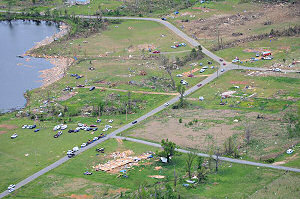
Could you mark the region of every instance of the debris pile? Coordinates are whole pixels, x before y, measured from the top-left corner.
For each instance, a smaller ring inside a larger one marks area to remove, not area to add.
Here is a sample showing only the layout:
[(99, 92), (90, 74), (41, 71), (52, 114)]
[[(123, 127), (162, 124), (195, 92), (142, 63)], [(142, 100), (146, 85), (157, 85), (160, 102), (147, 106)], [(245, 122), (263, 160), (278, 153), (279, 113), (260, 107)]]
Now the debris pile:
[(133, 153), (133, 151), (129, 150), (126, 151), (120, 152), (115, 152), (110, 155), (110, 156), (114, 159), (109, 161), (104, 164), (99, 164), (93, 167), (96, 171), (100, 171), (99, 170), (112, 173), (116, 173), (124, 169), (126, 169), (130, 168), (135, 165), (139, 165), (138, 164), (139, 161), (148, 159), (153, 157), (152, 152), (150, 152), (144, 153), (138, 156), (131, 156)]

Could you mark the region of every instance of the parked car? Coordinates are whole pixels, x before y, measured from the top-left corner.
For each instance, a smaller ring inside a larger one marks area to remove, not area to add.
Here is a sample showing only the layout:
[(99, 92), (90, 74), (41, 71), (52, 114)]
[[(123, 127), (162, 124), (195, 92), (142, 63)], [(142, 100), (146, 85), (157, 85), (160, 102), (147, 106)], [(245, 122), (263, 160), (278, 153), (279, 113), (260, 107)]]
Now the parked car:
[(40, 131), (40, 129), (35, 129), (34, 132), (36, 132)]
[(98, 140), (98, 137), (94, 137), (93, 140), (94, 141)]
[(107, 122), (112, 123), (114, 121), (111, 119)]
[(75, 156), (75, 154), (73, 150), (68, 150), (67, 152), (67, 156), (70, 158), (74, 156)]
[(83, 87), (84, 87), (86, 86), (79, 84), (81, 85), (77, 85), (77, 87), (80, 87), (78, 88)]
[(100, 123), (102, 120), (101, 119), (97, 119), (96, 123)]
[(75, 131), (71, 129), (70, 130), (69, 128), (68, 133), (73, 133)]
[(96, 151), (99, 152), (104, 153), (104, 148), (96, 148)]
[(224, 67), (226, 64), (224, 61), (223, 63)]
[(189, 74), (188, 77), (194, 77), (194, 75), (193, 74)]
[(65, 130), (67, 127), (67, 125), (62, 125), (61, 128), (61, 130)]
[(196, 85), (199, 87), (200, 87), (203, 85), (201, 84)]
[(15, 184), (10, 184), (12, 185), (9, 185), (7, 189), (9, 190), (15, 188)]
[(198, 72), (202, 73), (205, 72), (205, 69), (202, 69)]
[(166, 21), (167, 19), (163, 17), (163, 18), (160, 19)]
[(86, 171), (85, 173), (84, 171), (84, 175), (92, 175), (92, 172), (90, 172)]
[(152, 52), (154, 53), (152, 54), (159, 54), (161, 52), (157, 50)]
[(86, 146), (87, 144), (86, 143), (82, 143), (81, 148), (87, 147)]
[(132, 124), (136, 124), (138, 122), (136, 120), (132, 122)]
[(90, 87), (89, 91), (93, 91), (95, 88), (95, 86), (91, 86), (93, 87)]
[(97, 125), (90, 125), (90, 127), (97, 127)]
[(219, 61), (222, 62), (223, 62), (223, 59), (220, 58)]
[(221, 72), (224, 72), (226, 70), (222, 69), (221, 68)]
[(54, 135), (54, 138), (57, 138), (62, 135), (62, 131), (58, 131), (58, 133)]
[(93, 131), (97, 131), (99, 129), (97, 127), (93, 129)]
[(17, 133), (14, 133), (11, 137), (11, 139), (14, 139), (18, 137)]
[(203, 69), (208, 69), (208, 66), (204, 66), (204, 67), (201, 68)]
[(170, 104), (168, 102), (163, 105), (166, 107), (170, 105)]
[(177, 74), (176, 77), (182, 77), (184, 75), (180, 74)]
[(9, 192), (10, 193), (16, 190), (13, 188), (12, 188), (8, 190)]

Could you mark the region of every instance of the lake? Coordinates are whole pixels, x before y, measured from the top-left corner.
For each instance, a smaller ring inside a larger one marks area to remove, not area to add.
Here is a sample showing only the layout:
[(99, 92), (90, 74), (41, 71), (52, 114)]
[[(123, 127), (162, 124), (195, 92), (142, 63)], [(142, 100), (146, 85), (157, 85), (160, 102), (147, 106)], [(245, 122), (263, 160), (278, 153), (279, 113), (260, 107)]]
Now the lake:
[(16, 56), (21, 55), (34, 46), (35, 42), (38, 42), (44, 39), (48, 36), (51, 36), (59, 31), (58, 25), (54, 23), (48, 23), (44, 21), (38, 23), (31, 21), (16, 20), (10, 22), (4, 21), (0, 21), (0, 94), (0, 112), (6, 112), (13, 109), (18, 109), (24, 107), (26, 103), (24, 96), (24, 92), (28, 89), (30, 90), (41, 86), (42, 84), (39, 71), (51, 68), (54, 66), (44, 59), (40, 58), (27, 57), (21, 58)]

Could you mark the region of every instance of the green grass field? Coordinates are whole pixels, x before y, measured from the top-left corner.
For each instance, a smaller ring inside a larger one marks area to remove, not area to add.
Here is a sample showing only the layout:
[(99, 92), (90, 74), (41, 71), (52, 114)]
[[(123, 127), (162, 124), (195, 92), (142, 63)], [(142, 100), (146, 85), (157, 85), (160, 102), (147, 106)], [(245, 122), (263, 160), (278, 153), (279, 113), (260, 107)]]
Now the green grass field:
[[(260, 41), (250, 42), (245, 44), (241, 44), (240, 46), (214, 52), (219, 56), (230, 62), (237, 57), (243, 62), (241, 65), (257, 67), (264, 67), (268, 68), (274, 64), (281, 64), (286, 67), (294, 61), (292, 60), (299, 60), (300, 58), (299, 54), (300, 48), (299, 37), (280, 37), (282, 38), (271, 39), (267, 39)], [(256, 51), (260, 52), (265, 51), (271, 51), (274, 58), (271, 60), (261, 60), (250, 63), (249, 60), (251, 57), (255, 57), (256, 53), (254, 52), (246, 52), (249, 51)], [(292, 68), (293, 69), (299, 69), (299, 64)], [(283, 59), (287, 60), (284, 64)], [(246, 59), (248, 62), (246, 63)]]
[[(298, 78), (276, 77), (268, 76), (270, 77), (256, 77), (248, 76), (246, 71), (229, 71), (193, 94), (189, 97), (196, 98), (202, 96), (206, 99), (202, 102), (195, 102), (195, 104), (208, 108), (234, 108), (248, 110), (274, 112), (282, 111), (289, 106), (298, 104), (294, 99), (299, 98), (298, 88), (300, 83)], [(227, 91), (236, 91), (234, 97), (223, 100), (226, 104), (225, 106), (220, 106), (221, 99), (220, 94)], [(254, 95), (247, 100), (241, 100), (241, 97), (248, 97)], [(249, 86), (249, 88), (245, 90), (245, 86)], [(239, 86), (239, 88), (235, 88), (234, 86)]]
[[(225, 163), (221, 164), (220, 170), (217, 174), (213, 173), (209, 175), (207, 183), (195, 186), (196, 188), (187, 189), (182, 186), (185, 180), (185, 165), (184, 161), (187, 155), (179, 154), (172, 159), (172, 163), (167, 165), (152, 160), (148, 161), (142, 166), (134, 167), (127, 172), (128, 178), (117, 178), (118, 174), (109, 174), (101, 171), (95, 172), (91, 167), (99, 163), (103, 163), (110, 159), (102, 154), (96, 155), (95, 149), (91, 149), (86, 152), (74, 158), (65, 164), (50, 172), (33, 182), (14, 192), (10, 197), (22, 197), (59, 198), (75, 195), (85, 195), (104, 198), (119, 197), (121, 192), (126, 195), (135, 190), (142, 184), (152, 187), (156, 183), (160, 183), (163, 185), (167, 183), (173, 186), (173, 173), (175, 168), (179, 179), (177, 184), (176, 191), (180, 193), (182, 197), (199, 198), (222, 198), (226, 197), (231, 198), (244, 198), (250, 196), (264, 187), (282, 177), (284, 172), (268, 169)], [(147, 146), (126, 141), (122, 144), (114, 140), (110, 140), (100, 145), (106, 148), (105, 155), (115, 151), (133, 150), (136, 155), (140, 154), (147, 151), (157, 151), (157, 148), (152, 148)], [(167, 177), (161, 180), (152, 179), (148, 177), (150, 175), (162, 175)], [(285, 177), (289, 179), (299, 179), (298, 175), (291, 174)], [(83, 174), (86, 170), (94, 172), (92, 176), (84, 176)], [(278, 193), (279, 198), (289, 192), (289, 190)], [(161, 170), (155, 170), (155, 166), (162, 166)], [(288, 187), (292, 187), (297, 193), (296, 186), (285, 185)], [(299, 180), (295, 181), (298, 185)]]

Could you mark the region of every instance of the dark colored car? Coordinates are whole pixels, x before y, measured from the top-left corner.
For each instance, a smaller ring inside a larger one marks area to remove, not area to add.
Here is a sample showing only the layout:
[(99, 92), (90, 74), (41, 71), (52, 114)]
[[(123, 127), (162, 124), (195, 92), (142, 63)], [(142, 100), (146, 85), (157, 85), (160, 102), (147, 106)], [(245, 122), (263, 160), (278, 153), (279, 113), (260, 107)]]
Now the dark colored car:
[(189, 74), (188, 77), (194, 77), (194, 75), (193, 74)]
[(35, 129), (34, 132), (37, 132), (41, 129)]
[(75, 131), (71, 129), (70, 130), (69, 128), (68, 133), (73, 133)]
[(164, 18), (160, 18), (165, 21), (168, 19)]
[(201, 84), (196, 85), (199, 87), (200, 87), (203, 85)]
[(99, 152), (104, 153), (104, 148), (97, 148), (96, 151)]
[(99, 129), (97, 127), (93, 129), (93, 131), (97, 131)]
[(138, 122), (136, 120), (132, 122), (132, 124), (136, 124)]
[(77, 85), (77, 87), (86, 87), (83, 85)]
[(89, 91), (93, 91), (95, 88), (95, 86), (91, 86), (93, 87), (90, 87)]
[(223, 62), (223, 59), (220, 58), (219, 61), (222, 62)]
[(155, 50), (157, 51), (153, 51), (153, 54), (159, 54), (161, 52), (159, 51)]
[(97, 125), (90, 125), (90, 127), (97, 127)]
[(58, 138), (61, 134), (62, 136), (62, 131), (58, 131), (58, 133), (54, 135), (54, 138)]
[(90, 172), (86, 171), (85, 173), (84, 171), (84, 175), (92, 175), (92, 172)]

